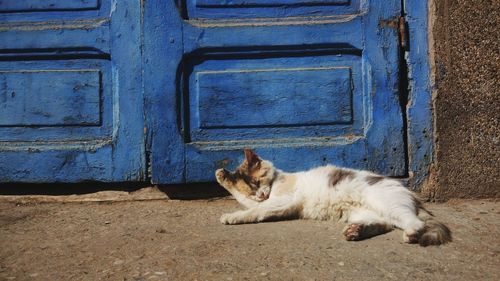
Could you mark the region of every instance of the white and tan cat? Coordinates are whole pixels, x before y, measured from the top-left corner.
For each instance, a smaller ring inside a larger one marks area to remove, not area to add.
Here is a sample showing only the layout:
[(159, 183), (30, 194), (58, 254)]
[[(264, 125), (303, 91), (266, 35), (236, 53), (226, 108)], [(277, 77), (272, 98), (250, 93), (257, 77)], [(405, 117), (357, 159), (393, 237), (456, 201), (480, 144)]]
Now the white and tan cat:
[(342, 221), (348, 223), (343, 232), (347, 240), (359, 240), (390, 231), (395, 227), (403, 230), (403, 240), (408, 243), (418, 243), (423, 246), (442, 244), (451, 241), (451, 232), (445, 225), (435, 220), (432, 214), (424, 208), (418, 199), (398, 181), (369, 172), (331, 166), (324, 166), (297, 173), (287, 173), (275, 168), (271, 162), (262, 159), (251, 150), (246, 149), (244, 162), (233, 173), (223, 169), (216, 170), (217, 181), (228, 191), (247, 209), (223, 215), (219, 220), (224, 224), (238, 224), (295, 218)]

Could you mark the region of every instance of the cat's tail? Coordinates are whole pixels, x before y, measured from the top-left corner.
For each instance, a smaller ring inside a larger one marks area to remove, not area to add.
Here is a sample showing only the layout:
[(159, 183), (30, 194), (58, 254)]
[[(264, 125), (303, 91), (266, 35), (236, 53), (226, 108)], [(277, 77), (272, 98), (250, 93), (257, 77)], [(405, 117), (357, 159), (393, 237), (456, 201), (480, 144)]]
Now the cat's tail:
[(429, 211), (424, 208), (421, 203), (418, 206), (418, 217), (425, 223), (424, 227), (420, 230), (420, 234), (418, 242), (421, 246), (438, 245), (444, 244), (452, 241), (451, 231), (447, 226), (440, 222), (436, 220), (433, 214)]

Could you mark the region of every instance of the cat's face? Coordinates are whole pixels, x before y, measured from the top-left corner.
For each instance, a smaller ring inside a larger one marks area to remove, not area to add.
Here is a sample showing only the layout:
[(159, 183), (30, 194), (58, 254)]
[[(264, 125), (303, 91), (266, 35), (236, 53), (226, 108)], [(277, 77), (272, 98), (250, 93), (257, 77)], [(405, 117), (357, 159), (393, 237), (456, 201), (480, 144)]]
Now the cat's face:
[(263, 160), (251, 150), (245, 148), (245, 159), (235, 171), (231, 172), (225, 169), (218, 169), (216, 172), (216, 178), (219, 184), (223, 186), (227, 190), (234, 195), (234, 191), (246, 197), (261, 201), (268, 198), (270, 190), (270, 186), (274, 178), (275, 170), (273, 166), (269, 161)]

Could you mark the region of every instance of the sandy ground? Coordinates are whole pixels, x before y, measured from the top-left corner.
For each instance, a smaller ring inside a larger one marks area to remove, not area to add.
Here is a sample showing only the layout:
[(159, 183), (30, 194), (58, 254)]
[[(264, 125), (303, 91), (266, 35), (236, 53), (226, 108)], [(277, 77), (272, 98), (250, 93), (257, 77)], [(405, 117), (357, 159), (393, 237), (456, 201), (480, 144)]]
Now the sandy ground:
[(291, 221), (232, 226), (226, 226), (219, 223), (220, 214), (239, 209), (236, 201), (227, 199), (207, 200), (160, 200), (108, 202), (27, 202), (23, 200), (3, 200), (0, 196), (0, 280), (500, 280), (500, 203), (489, 201), (451, 201), (445, 204), (426, 204), (429, 208), (453, 230), (454, 242), (443, 246), (426, 248), (402, 243), (402, 233), (398, 230), (360, 242), (346, 242), (341, 235), (342, 225), (325, 221)]

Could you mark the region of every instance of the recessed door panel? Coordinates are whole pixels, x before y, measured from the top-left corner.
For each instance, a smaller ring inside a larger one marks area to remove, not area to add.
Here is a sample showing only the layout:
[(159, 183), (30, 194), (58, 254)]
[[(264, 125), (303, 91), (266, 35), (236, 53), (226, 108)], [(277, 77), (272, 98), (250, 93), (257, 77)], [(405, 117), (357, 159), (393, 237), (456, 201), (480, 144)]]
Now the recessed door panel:
[(2, 0), (0, 7), (0, 12), (24, 12), (47, 11), (64, 11), (85, 10), (98, 9), (99, 5), (99, 0), (34, 0)]
[(360, 0), (252, 0), (248, 1), (244, 0), (225, 1), (213, 0), (185, 0), (181, 3), (187, 11), (187, 16), (191, 19), (214, 19), (243, 18), (247, 19), (256, 18), (281, 18), (303, 16), (328, 16), (344, 14), (352, 14), (360, 11)]
[[(0, 71), (0, 81), (2, 81), (2, 90), (3, 96), (0, 100), (0, 126), (47, 126), (96, 125), (100, 124), (100, 73), (98, 69), (92, 70), (51, 70), (47, 71), (25, 70)], [(61, 81), (54, 85), (52, 81)]]
[[(193, 125), (200, 129), (268, 127), (309, 126), (331, 124), (344, 124), (352, 121), (350, 68), (344, 67), (311, 67), (307, 68), (259, 69), (244, 69), (217, 71), (201, 71), (196, 73), (197, 93), (193, 100), (195, 104), (191, 116)], [(312, 110), (317, 114), (311, 115)]]
[(0, 141), (10, 142), (17, 141), (61, 141), (105, 139), (111, 139), (114, 125), (112, 112), (113, 100), (112, 75), (109, 61), (97, 59), (76, 59), (78, 60), (38, 61), (6, 61), (0, 62), (0, 106), (1, 110), (0, 115)]
[(224, 141), (303, 137), (330, 137), (345, 134), (361, 133), (364, 115), (362, 108), (364, 97), (360, 86), (362, 82), (361, 59), (358, 55), (342, 54), (340, 50), (331, 49), (324, 53), (313, 52), (294, 57), (285, 52), (263, 53), (252, 58), (245, 54), (233, 59), (223, 59), (228, 55), (220, 54), (206, 61), (202, 56), (187, 62), (186, 78), (189, 85), (184, 93), (186, 102), (184, 106), (185, 114), (186, 140), (190, 142), (205, 141)]

